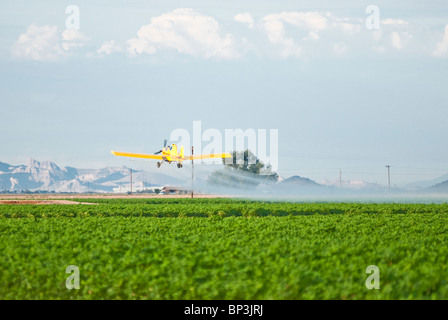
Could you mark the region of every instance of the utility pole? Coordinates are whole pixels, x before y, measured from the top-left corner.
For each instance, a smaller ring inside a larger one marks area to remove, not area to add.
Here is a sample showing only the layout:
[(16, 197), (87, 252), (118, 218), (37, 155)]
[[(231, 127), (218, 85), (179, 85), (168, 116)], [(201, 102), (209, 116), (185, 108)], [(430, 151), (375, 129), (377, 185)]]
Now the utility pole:
[(390, 165), (386, 165), (388, 172), (388, 188), (390, 192)]
[(130, 168), (130, 194), (132, 194), (132, 168)]
[(194, 186), (194, 163), (193, 158), (194, 148), (192, 145), (191, 149), (191, 153), (192, 159), (191, 157), (192, 165), (192, 185), (191, 194), (191, 198), (195, 197), (194, 196), (193, 194), (194, 194), (193, 190)]
[(342, 172), (340, 168), (339, 170), (339, 186), (341, 189), (342, 185)]

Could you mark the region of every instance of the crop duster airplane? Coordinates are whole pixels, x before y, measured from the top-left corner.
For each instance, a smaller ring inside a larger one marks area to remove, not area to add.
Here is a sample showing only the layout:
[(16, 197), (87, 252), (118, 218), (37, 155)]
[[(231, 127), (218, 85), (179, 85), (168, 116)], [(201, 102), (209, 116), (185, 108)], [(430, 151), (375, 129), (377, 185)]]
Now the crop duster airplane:
[(179, 152), (176, 144), (171, 144), (170, 146), (166, 146), (167, 140), (164, 140), (164, 148), (158, 151), (153, 154), (142, 154), (111, 151), (111, 153), (117, 156), (121, 156), (138, 158), (151, 159), (162, 160), (157, 162), (157, 166), (159, 169), (163, 162), (167, 162), (170, 164), (173, 162), (177, 162), (177, 168), (183, 168), (182, 161), (203, 159), (216, 158), (227, 158), (232, 157), (230, 153), (224, 153), (204, 154), (196, 155), (184, 156), (184, 148), (182, 145)]

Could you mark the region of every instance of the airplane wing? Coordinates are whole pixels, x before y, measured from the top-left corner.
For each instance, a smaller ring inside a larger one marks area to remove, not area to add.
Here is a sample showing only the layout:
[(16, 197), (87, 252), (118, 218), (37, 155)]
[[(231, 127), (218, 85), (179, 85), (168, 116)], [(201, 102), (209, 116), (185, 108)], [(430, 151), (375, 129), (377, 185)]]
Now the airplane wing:
[(118, 156), (132, 157), (139, 158), (152, 159), (163, 160), (163, 157), (160, 155), (143, 154), (131, 153), (121, 152), (111, 151), (112, 154)]
[(185, 157), (185, 160), (197, 160), (201, 159), (220, 158), (227, 158), (232, 157), (230, 153), (217, 153), (215, 154), (206, 154), (196, 155)]

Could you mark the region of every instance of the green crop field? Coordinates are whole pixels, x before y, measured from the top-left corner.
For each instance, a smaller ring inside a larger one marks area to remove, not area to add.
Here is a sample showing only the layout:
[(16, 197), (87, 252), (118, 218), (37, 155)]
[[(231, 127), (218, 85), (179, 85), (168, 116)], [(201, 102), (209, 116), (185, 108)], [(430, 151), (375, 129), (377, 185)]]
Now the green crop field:
[[(81, 199), (98, 205), (0, 205), (0, 299), (448, 299), (448, 204), (368, 204), (346, 203), (282, 203), (242, 200), (218, 199), (90, 199)], [(70, 264), (79, 267), (80, 288), (68, 290), (65, 281), (71, 274), (65, 271)], [(366, 267), (378, 266), (380, 289), (368, 289)]]

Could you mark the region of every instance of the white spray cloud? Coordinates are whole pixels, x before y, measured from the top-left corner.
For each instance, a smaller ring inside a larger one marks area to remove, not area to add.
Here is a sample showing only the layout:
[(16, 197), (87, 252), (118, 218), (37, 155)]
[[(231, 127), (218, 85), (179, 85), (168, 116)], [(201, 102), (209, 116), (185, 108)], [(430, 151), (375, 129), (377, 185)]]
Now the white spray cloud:
[(104, 54), (108, 55), (115, 52), (121, 52), (124, 50), (114, 41), (116, 40), (112, 40), (110, 41), (105, 41), (97, 51), (97, 53)]

